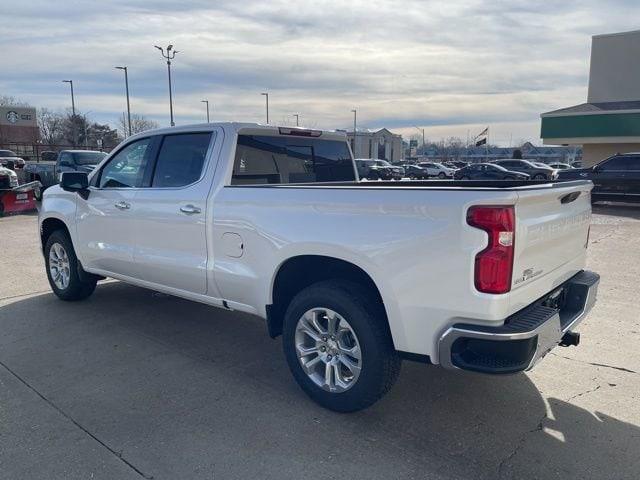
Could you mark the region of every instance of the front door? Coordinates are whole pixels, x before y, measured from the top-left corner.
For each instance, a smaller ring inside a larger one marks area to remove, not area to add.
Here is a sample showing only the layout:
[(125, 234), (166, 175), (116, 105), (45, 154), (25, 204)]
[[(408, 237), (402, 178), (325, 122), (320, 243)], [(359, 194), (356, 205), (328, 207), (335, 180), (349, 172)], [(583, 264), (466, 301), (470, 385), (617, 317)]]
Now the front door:
[(603, 199), (622, 201), (627, 189), (626, 180), (626, 175), (630, 156), (613, 156), (593, 169), (592, 180), (594, 184), (593, 194)]
[(89, 196), (86, 200), (78, 196), (76, 216), (77, 222), (78, 253), (85, 268), (92, 270), (99, 270), (127, 276), (135, 276), (136, 269), (133, 258), (134, 246), (134, 228), (136, 224), (137, 207), (135, 201), (136, 194), (143, 185), (150, 152), (151, 138), (146, 138), (128, 144), (117, 153), (92, 177)]
[(214, 165), (207, 165), (207, 153), (214, 142), (215, 133), (208, 131), (166, 135), (159, 140), (159, 149), (151, 182), (149, 188), (139, 190), (136, 197), (135, 251), (134, 255), (140, 279), (182, 291), (198, 294), (207, 294), (207, 273), (206, 206), (211, 184), (204, 178), (207, 171), (212, 171)]

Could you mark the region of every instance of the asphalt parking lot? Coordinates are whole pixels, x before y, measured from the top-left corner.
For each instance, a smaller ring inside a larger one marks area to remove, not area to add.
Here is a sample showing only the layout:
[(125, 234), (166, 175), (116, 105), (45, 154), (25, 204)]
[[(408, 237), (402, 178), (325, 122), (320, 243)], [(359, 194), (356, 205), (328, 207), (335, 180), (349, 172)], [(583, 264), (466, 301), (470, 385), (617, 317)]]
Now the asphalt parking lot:
[(385, 399), (362, 413), (343, 415), (323, 410), (304, 396), (289, 374), (278, 342), (268, 338), (263, 321), (249, 316), (231, 313), (112, 281), (103, 282), (89, 300), (78, 303), (62, 303), (50, 293), (37, 241), (35, 216), (0, 218), (0, 478), (7, 479), (272, 479), (494, 479), (498, 478), (583, 479), (640, 479), (640, 314), (637, 307), (640, 272), (640, 206), (599, 206), (595, 209), (589, 251), (589, 268), (602, 274), (598, 304), (581, 327), (582, 343), (578, 348), (558, 348), (531, 372), (507, 377), (492, 377), (446, 371), (426, 365), (405, 362), (398, 384)]

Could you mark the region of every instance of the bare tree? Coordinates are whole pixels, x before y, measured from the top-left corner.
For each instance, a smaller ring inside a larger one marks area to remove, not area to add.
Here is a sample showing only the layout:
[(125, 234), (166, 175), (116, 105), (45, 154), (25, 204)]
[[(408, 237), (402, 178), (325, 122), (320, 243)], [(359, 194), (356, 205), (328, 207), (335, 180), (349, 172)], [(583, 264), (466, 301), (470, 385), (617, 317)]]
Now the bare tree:
[(20, 100), (12, 96), (6, 95), (0, 95), (0, 106), (7, 106), (24, 107), (28, 107), (31, 105), (28, 103)]
[(60, 112), (55, 112), (46, 108), (42, 108), (37, 111), (37, 120), (41, 141), (46, 144), (57, 144), (62, 142), (64, 135), (64, 130), (65, 116)]
[[(154, 129), (159, 127), (158, 123), (152, 120), (148, 119), (142, 115), (138, 114), (131, 114), (131, 128), (132, 134), (139, 133), (148, 130)], [(121, 133), (124, 138), (128, 135), (128, 129), (127, 116), (123, 112), (118, 121), (118, 129)]]

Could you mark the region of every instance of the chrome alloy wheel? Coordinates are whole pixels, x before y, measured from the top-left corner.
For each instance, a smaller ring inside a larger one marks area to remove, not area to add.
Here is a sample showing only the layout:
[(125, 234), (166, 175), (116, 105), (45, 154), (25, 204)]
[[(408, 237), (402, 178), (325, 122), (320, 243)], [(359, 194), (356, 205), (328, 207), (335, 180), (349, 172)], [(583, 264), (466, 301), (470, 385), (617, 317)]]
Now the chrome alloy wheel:
[(316, 385), (329, 392), (338, 393), (348, 390), (356, 383), (362, 368), (362, 359), (360, 346), (357, 336), (347, 320), (336, 312), (327, 308), (313, 308), (304, 313), (297, 323), (295, 333), (295, 344), (297, 357), (305, 373)]
[(70, 265), (68, 256), (63, 246), (59, 243), (54, 243), (51, 247), (49, 253), (49, 271), (52, 279), (57, 288), (64, 290), (69, 286), (70, 278)]

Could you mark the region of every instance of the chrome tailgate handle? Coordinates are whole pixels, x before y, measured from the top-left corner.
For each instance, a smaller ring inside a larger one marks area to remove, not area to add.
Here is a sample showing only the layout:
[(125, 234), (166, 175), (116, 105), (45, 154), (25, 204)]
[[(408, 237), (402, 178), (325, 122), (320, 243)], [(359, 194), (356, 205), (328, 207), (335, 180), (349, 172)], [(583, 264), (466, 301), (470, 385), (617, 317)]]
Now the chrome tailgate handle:
[(201, 213), (201, 209), (191, 204), (181, 206), (180, 211), (185, 214), (189, 215)]
[(130, 208), (130, 204), (124, 201), (119, 201), (121, 202), (117, 202), (114, 206), (119, 209), (122, 210), (127, 210)]

